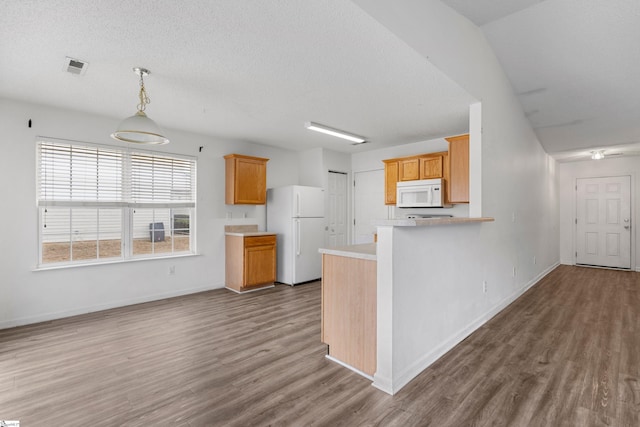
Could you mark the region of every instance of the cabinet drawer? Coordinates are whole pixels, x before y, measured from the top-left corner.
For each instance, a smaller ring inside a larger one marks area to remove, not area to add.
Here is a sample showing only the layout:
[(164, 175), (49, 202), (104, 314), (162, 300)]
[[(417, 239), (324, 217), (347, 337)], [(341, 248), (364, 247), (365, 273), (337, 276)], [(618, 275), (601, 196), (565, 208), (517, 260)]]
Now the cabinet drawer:
[(266, 236), (246, 236), (244, 239), (244, 243), (245, 247), (261, 246), (266, 245), (276, 245), (276, 235), (268, 235)]

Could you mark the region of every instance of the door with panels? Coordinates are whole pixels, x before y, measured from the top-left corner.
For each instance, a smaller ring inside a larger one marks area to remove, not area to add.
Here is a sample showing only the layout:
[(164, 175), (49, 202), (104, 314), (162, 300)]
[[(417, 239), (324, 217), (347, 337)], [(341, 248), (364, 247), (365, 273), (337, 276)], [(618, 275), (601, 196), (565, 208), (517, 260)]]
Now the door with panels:
[(327, 228), (327, 237), (326, 241), (329, 247), (343, 246), (347, 244), (347, 188), (348, 176), (346, 173), (330, 171), (328, 173), (328, 189)]
[(617, 177), (585, 178), (576, 179), (576, 264), (627, 269), (631, 268), (631, 228), (630, 176), (621, 176)]

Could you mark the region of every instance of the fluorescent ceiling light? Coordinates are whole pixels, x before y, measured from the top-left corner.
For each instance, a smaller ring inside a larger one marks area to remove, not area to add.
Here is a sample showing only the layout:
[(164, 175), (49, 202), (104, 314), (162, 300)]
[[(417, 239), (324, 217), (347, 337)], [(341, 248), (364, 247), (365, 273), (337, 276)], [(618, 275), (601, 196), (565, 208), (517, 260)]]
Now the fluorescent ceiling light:
[(605, 157), (603, 149), (598, 151), (593, 151), (591, 152), (592, 154), (591, 158), (594, 160), (600, 160), (604, 158)]
[(363, 137), (322, 125), (312, 122), (306, 122), (305, 127), (310, 130), (312, 130), (330, 135), (348, 140), (357, 143), (362, 143), (366, 141)]

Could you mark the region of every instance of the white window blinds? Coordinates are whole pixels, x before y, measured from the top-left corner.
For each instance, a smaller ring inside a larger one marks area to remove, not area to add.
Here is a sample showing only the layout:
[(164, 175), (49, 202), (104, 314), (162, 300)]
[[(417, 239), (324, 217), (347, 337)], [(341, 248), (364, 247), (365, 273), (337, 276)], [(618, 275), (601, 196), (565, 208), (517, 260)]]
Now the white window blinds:
[(151, 205), (157, 207), (161, 206), (170, 207), (195, 207), (195, 162), (188, 159), (164, 156), (139, 152), (134, 152), (130, 154), (131, 164), (131, 188), (130, 201), (133, 206), (140, 206)]
[(141, 151), (128, 151), (123, 149), (62, 141), (43, 140), (38, 142), (38, 206), (101, 206), (162, 207), (195, 207), (196, 162), (194, 158)]
[(39, 166), (38, 175), (38, 205), (43, 206), (63, 205), (68, 206), (90, 206), (123, 202), (123, 153), (118, 151), (105, 149), (95, 146), (82, 146), (50, 141), (41, 141), (38, 145)]

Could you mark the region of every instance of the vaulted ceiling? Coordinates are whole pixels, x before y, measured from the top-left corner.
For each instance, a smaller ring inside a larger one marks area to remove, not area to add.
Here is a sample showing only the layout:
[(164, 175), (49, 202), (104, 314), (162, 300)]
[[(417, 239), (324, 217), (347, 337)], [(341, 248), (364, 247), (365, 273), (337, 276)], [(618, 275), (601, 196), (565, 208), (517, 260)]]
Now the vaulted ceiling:
[(640, 151), (640, 83), (640, 0), (442, 0), (480, 27), (510, 80), (528, 118), (545, 150), (559, 159), (567, 159), (577, 155), (588, 154), (590, 149), (606, 149), (609, 153), (620, 152), (631, 153)]
[[(477, 100), (349, 0), (300, 1), (196, 0), (185, 1), (165, 0), (133, 2), (126, 0), (4, 0), (0, 17), (0, 96), (104, 115), (118, 120), (136, 112), (138, 80), (131, 69), (136, 66), (148, 67), (152, 73), (145, 82), (152, 101), (146, 112), (170, 133), (177, 128), (225, 139), (247, 141), (300, 150), (319, 146), (349, 152), (417, 141), (465, 132), (468, 126), (468, 105)], [(559, 157), (581, 150), (617, 146), (627, 150), (640, 144), (640, 72), (640, 51), (636, 45), (640, 35), (640, 1), (628, 0), (442, 0), (481, 28), (508, 76), (531, 123), (545, 149)], [(365, 136), (371, 142), (358, 147), (304, 129), (305, 121), (314, 121)], [(86, 73), (78, 76), (65, 72), (65, 56), (89, 62)]]

